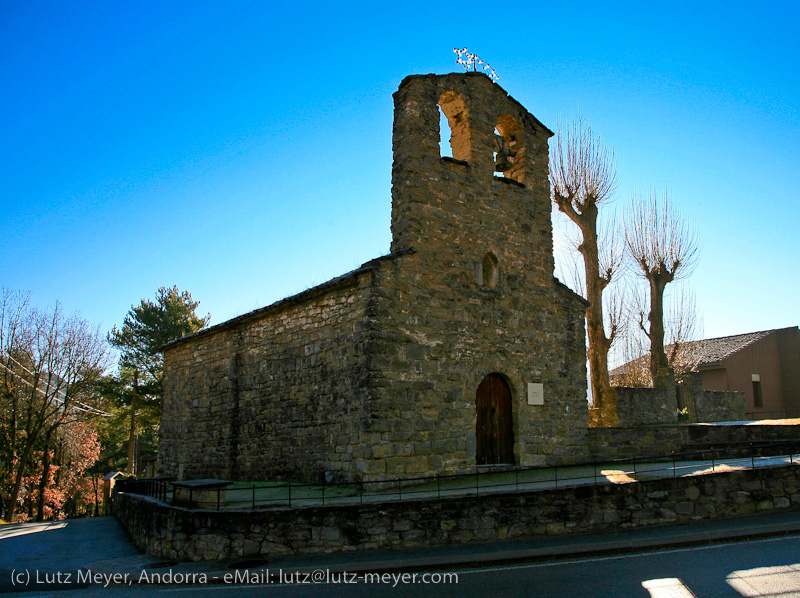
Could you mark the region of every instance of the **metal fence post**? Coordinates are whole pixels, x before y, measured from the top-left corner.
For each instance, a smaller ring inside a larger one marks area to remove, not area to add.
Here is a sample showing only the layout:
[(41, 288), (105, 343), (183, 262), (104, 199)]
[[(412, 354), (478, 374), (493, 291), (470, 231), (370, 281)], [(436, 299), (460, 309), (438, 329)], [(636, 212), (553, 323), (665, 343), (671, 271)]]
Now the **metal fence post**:
[(440, 498), (441, 496), (440, 474), (440, 473), (437, 472), (437, 477), (436, 475), (437, 483), (437, 498)]
[(554, 466), (554, 475), (555, 487), (558, 488), (558, 466)]
[(754, 454), (752, 441), (750, 444), (749, 442), (751, 461), (751, 468), (754, 469), (755, 469), (754, 458)]
[(713, 447), (713, 445), (710, 450), (711, 454), (712, 469), (712, 473), (716, 472), (715, 471), (714, 449)]
[(677, 475), (676, 466), (675, 451), (672, 451), (672, 461), (673, 473), (673, 477), (676, 477)]

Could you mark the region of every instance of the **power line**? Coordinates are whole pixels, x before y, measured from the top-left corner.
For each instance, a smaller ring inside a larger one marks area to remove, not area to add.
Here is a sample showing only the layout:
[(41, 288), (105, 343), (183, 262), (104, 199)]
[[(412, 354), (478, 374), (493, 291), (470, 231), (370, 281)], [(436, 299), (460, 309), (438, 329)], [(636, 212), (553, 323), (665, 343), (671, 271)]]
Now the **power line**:
[[(0, 362), (0, 367), (15, 376), (25, 384), (38, 392), (49, 400), (55, 400), (63, 407), (67, 400), (66, 394), (61, 390), (54, 388), (46, 381), (44, 383), (53, 393), (53, 395), (49, 395), (39, 387), (35, 386), (18, 373), (9, 368), (4, 364)], [(105, 417), (111, 417), (112, 415), (94, 407), (73, 399), (72, 402), (75, 409), (84, 412)], [(32, 376), (36, 375), (26, 368), (10, 355), (7, 354), (10, 360), (15, 363), (26, 372)], [(57, 393), (61, 393), (64, 398), (58, 398)]]

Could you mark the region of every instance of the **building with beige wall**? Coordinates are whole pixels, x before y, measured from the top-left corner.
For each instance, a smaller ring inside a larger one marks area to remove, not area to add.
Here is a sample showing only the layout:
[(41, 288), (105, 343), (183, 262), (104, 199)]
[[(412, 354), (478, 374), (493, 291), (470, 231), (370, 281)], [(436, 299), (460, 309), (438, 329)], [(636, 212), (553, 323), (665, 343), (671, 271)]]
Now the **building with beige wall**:
[(694, 368), (702, 376), (702, 385), (705, 390), (728, 391), (739, 391), (745, 394), (747, 416), (753, 419), (792, 417), (800, 417), (800, 330), (796, 327), (777, 329), (704, 340), (693, 342), (687, 350), (698, 359)]

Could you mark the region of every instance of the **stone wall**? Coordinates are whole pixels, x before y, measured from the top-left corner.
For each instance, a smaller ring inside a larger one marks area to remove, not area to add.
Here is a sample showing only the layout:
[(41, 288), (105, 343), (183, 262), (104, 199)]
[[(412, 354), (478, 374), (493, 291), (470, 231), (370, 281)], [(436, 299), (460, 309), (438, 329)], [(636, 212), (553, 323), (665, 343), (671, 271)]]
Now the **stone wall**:
[[(586, 459), (587, 406), (584, 393), (586, 372), (582, 356), (584, 332), (580, 317), (583, 307), (568, 290), (531, 287), (511, 293), (505, 288), (488, 292), (479, 288), (437, 289), (421, 288), (414, 275), (422, 269), (447, 281), (448, 269), (415, 253), (376, 273), (384, 290), (376, 304), (385, 316), (374, 323), (373, 333), (379, 338), (372, 345), (371, 397), (375, 414), (369, 428), (376, 438), (368, 468), (370, 474), (390, 477), (439, 471), (453, 473), (473, 471), (476, 460), (476, 391), (484, 376), (495, 371), (503, 375), (512, 390), (515, 464), (525, 466), (568, 463)], [(527, 383), (536, 382), (544, 384), (544, 405), (528, 405)], [(408, 453), (402, 442), (414, 437), (413, 453)]]
[(715, 391), (703, 390), (694, 396), (697, 418), (698, 422), (714, 422), (741, 421), (745, 420), (745, 393), (736, 391)]
[(797, 442), (800, 437), (798, 425), (758, 423), (745, 424), (693, 424), (606, 428), (590, 428), (588, 435), (588, 453), (591, 460), (597, 462), (619, 459), (627, 459), (669, 455), (671, 452), (682, 453), (712, 448), (722, 449), (738, 446), (748, 447), (751, 443), (755, 444), (774, 442)]
[(693, 372), (688, 382), (684, 383), (682, 387), (689, 396), (688, 399), (694, 402), (695, 417), (697, 422), (712, 422), (743, 421), (746, 417), (746, 402), (745, 393), (734, 391), (716, 391), (703, 389), (702, 377), (700, 373)]
[[(410, 431), (433, 447), (434, 457), (445, 444), (456, 449), (443, 459), (444, 471), (466, 471), (475, 465), (476, 389), (487, 374), (497, 372), (507, 380), (513, 396), (514, 450), (516, 465), (554, 464), (584, 459), (587, 422), (584, 313), (585, 302), (554, 279), (548, 172), (548, 138), (553, 134), (498, 86), (482, 74), (406, 77), (395, 96), (392, 185), (392, 250), (413, 249), (414, 253), (378, 273), (382, 290), (377, 305), (383, 318), (375, 323), (384, 351), (375, 355), (374, 401), (391, 413), (404, 413)], [(438, 104), (463, 106), (462, 112), (447, 114), (457, 125), (450, 136), (459, 161), (440, 157), (440, 140), (446, 144), (448, 132), (439, 130)], [(513, 170), (494, 176), (495, 127), (514, 142)], [(374, 464), (376, 470), (396, 475), (420, 470), (422, 463), (393, 461), (392, 454)], [(544, 386), (544, 405), (528, 404), (528, 383), (538, 383)], [(485, 271), (487, 262), (494, 264), (491, 274)], [(394, 432), (387, 428), (384, 439)]]
[(664, 387), (649, 388), (645, 387), (619, 387), (615, 389), (617, 393), (618, 426), (627, 426), (677, 423), (677, 403), (675, 385), (670, 384)]
[(644, 387), (616, 387), (618, 420), (616, 425), (625, 426), (678, 423), (677, 411), (681, 403), (678, 393), (683, 392), (683, 401), (692, 418), (687, 421), (711, 422), (741, 421), (745, 419), (745, 398), (743, 393), (732, 391), (711, 391), (703, 389), (701, 375), (695, 372), (690, 375), (689, 381), (676, 385), (671, 379), (665, 387), (650, 388)]
[(203, 512), (172, 508), (145, 497), (123, 494), (115, 498), (114, 512), (128, 530), (137, 547), (157, 557), (186, 560), (321, 553), (345, 551), (406, 548), (608, 530), (800, 507), (800, 470), (795, 466), (750, 470), (633, 483), (575, 487), (555, 490), (462, 497), (434, 500), (246, 512)]
[(159, 454), (160, 473), (181, 478), (220, 477), (239, 480), (259, 480), (289, 477), (297, 479), (318, 479), (326, 472), (334, 473), (357, 471), (359, 452), (370, 439), (362, 435), (370, 416), (366, 384), (367, 362), (366, 341), (369, 268), (362, 269), (303, 295), (204, 331), (166, 348)]

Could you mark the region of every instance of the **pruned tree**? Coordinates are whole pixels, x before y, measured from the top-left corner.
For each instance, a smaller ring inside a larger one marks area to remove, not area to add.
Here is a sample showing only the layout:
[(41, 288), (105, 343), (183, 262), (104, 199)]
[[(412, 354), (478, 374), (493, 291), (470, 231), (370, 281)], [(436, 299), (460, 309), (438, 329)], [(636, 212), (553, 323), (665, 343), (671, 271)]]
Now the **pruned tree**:
[(613, 243), (600, 244), (598, 229), (600, 208), (611, 200), (616, 184), (616, 169), (614, 153), (594, 135), (589, 125), (580, 118), (570, 126), (558, 125), (555, 146), (551, 149), (550, 176), (552, 200), (558, 210), (567, 216), (578, 228), (577, 250), (583, 258), (583, 273), (584, 295), (588, 302), (586, 314), (590, 376), (594, 406), (602, 408), (613, 401), (608, 369), (608, 352), (618, 333), (618, 322), (611, 320), (608, 335), (604, 325), (603, 293), (618, 273), (622, 254)]
[(121, 329), (114, 327), (108, 336), (110, 344), (120, 350), (119, 371), (116, 384), (104, 384), (106, 395), (115, 393), (120, 402), (130, 408), (130, 420), (128, 446), (128, 473), (134, 473), (134, 448), (137, 426), (137, 413), (142, 409), (151, 429), (157, 427), (159, 419), (158, 411), (163, 373), (163, 357), (160, 351), (164, 344), (204, 328), (210, 319), (210, 314), (200, 318), (195, 312), (200, 302), (193, 300), (189, 292), (179, 290), (176, 285), (171, 288), (159, 287), (154, 301), (142, 299), (139, 305), (133, 305), (126, 316)]
[[(665, 350), (668, 366), (678, 380), (693, 370), (700, 357), (698, 340), (703, 336), (703, 322), (697, 311), (695, 296), (690, 287), (686, 283), (678, 285), (672, 292), (665, 290), (664, 325), (665, 341)], [(648, 299), (642, 288), (637, 288), (629, 289), (626, 296), (628, 324), (624, 328), (625, 332), (621, 338), (621, 342), (616, 353), (617, 361), (624, 364), (612, 371), (612, 382), (613, 386), (644, 387), (654, 386), (650, 365), (650, 343), (646, 333), (645, 323), (649, 314)]]
[(665, 307), (665, 350), (669, 368), (675, 373), (676, 379), (681, 379), (693, 369), (702, 356), (698, 342), (703, 336), (703, 321), (696, 308), (696, 299), (694, 293), (688, 285), (685, 283), (678, 286), (672, 294), (667, 296)]
[(666, 285), (685, 278), (692, 273), (699, 259), (699, 242), (696, 230), (670, 199), (666, 191), (660, 198), (654, 190), (646, 196), (635, 194), (624, 220), (625, 242), (628, 256), (636, 273), (646, 281), (649, 289), (648, 326), (645, 325), (643, 312), (639, 319), (639, 326), (649, 340), (650, 372), (654, 386), (661, 386), (665, 384), (669, 375), (670, 364), (665, 347), (664, 296)]

